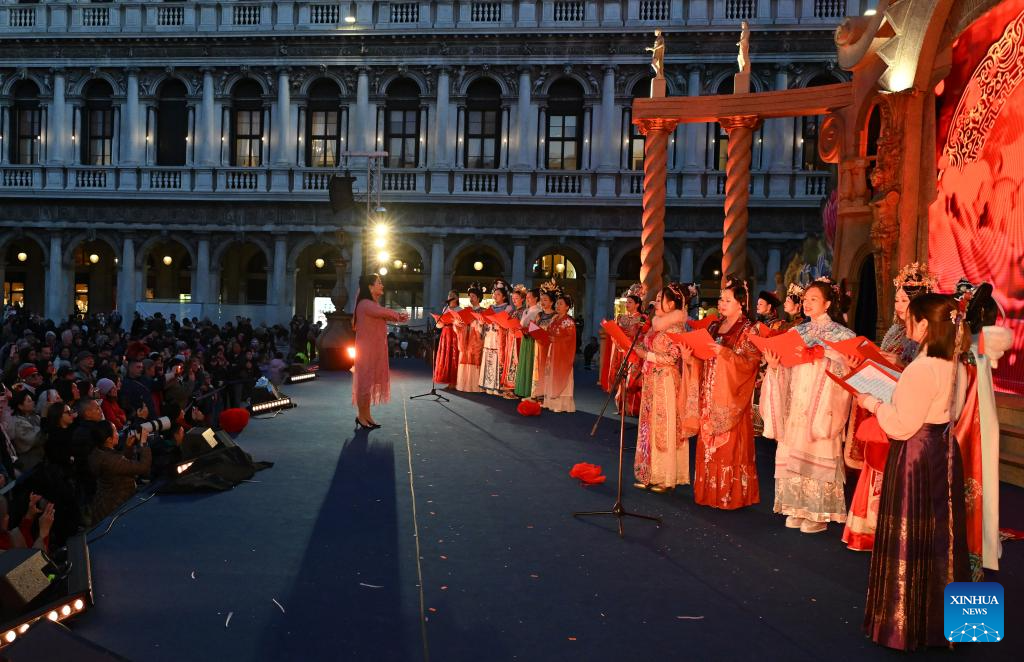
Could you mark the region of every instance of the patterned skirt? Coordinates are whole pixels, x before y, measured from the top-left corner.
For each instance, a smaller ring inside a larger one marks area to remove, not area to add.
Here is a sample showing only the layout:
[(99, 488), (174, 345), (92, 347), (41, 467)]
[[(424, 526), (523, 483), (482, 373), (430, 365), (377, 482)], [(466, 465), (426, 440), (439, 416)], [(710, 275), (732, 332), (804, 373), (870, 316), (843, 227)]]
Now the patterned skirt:
[(971, 579), (966, 544), (966, 524), (963, 468), (958, 443), (948, 435), (948, 424), (926, 424), (908, 441), (891, 441), (883, 479), (880, 508), (869, 573), (864, 630), (875, 642), (893, 648), (909, 651), (921, 646), (948, 646), (944, 625), (944, 589), (949, 582), (965, 582)]

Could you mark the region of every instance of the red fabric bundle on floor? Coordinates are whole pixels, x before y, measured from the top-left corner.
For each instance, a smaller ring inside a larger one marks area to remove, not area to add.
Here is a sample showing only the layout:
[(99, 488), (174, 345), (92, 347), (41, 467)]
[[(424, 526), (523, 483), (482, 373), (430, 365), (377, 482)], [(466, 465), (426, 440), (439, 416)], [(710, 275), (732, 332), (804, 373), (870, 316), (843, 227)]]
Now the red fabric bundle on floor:
[(606, 482), (606, 476), (602, 475), (602, 470), (601, 466), (588, 463), (576, 463), (569, 473), (570, 477), (579, 479), (583, 484), (587, 485), (600, 484)]
[(524, 400), (520, 402), (517, 408), (518, 413), (523, 416), (539, 416), (541, 412), (541, 406), (537, 401)]
[(250, 416), (248, 410), (240, 408), (225, 409), (220, 415), (219, 420), (221, 428), (232, 435), (236, 435), (242, 432), (249, 422)]

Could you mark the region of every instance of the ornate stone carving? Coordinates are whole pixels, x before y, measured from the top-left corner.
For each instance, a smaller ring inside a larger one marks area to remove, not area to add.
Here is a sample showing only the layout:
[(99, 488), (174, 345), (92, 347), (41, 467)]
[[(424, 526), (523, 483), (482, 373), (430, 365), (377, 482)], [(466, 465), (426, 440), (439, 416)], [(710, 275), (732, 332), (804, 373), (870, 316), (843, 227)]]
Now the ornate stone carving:
[(819, 156), (825, 163), (839, 163), (841, 155), (843, 128), (843, 121), (840, 115), (834, 113), (827, 116), (822, 123), (819, 131), (818, 148)]

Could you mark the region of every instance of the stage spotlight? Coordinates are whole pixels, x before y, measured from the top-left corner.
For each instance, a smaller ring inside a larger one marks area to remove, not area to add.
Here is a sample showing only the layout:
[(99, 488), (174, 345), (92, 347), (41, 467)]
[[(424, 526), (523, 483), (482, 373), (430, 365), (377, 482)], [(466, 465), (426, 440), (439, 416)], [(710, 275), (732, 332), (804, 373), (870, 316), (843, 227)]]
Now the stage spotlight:
[(292, 407), (293, 405), (289, 397), (283, 397), (278, 399), (268, 401), (257, 404), (251, 405), (251, 410), (254, 414), (288, 408)]
[(353, 345), (349, 345), (346, 349), (346, 353), (348, 358), (354, 362), (356, 358), (356, 347)]
[(48, 619), (55, 622), (59, 620), (59, 615), (57, 611), (55, 610), (51, 610), (47, 616)]
[(288, 378), (286, 383), (290, 384), (315, 380), (317, 379), (318, 375), (317, 373), (312, 371), (303, 373), (291, 375)]

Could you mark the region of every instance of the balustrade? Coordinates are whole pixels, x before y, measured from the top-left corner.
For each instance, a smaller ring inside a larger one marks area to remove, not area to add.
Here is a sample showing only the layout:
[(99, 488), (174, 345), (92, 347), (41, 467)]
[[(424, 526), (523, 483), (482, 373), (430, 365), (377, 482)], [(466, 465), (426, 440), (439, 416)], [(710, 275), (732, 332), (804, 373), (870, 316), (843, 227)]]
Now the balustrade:
[[(76, 0), (56, 0), (33, 6), (20, 6), (12, 0), (0, 0), (0, 33), (119, 32), (123, 33), (219, 31), (232, 32), (272, 32), (276, 30), (334, 30), (346, 20), (344, 5), (326, 0), (250, 0), (229, 3), (212, 0), (160, 3), (126, 0), (102, 5), (81, 3)], [(531, 29), (538, 25), (563, 29), (583, 29), (590, 24), (599, 24), (615, 0), (599, 0), (589, 3), (585, 0), (532, 0), (527, 12), (520, 7), (525, 0), (468, 0), (457, 13), (456, 21), (462, 25), (502, 25), (504, 30), (515, 31), (520, 20)], [(821, 29), (837, 23), (848, 13), (857, 14), (867, 5), (866, 0), (801, 0), (797, 17), (775, 19), (758, 13), (770, 4), (762, 0), (713, 0), (713, 23), (730, 24), (745, 20), (784, 25), (805, 24), (810, 28)], [(363, 31), (379, 29), (452, 29), (451, 14), (426, 10), (427, 3), (378, 1), (361, 6), (354, 27)], [(656, 24), (707, 26), (707, 14), (692, 14), (676, 0), (628, 0), (628, 15), (624, 20), (625, 27), (645, 27)], [(610, 15), (618, 17), (618, 8)]]
[(22, 188), (29, 189), (38, 187), (38, 179), (35, 174), (39, 169), (31, 168), (5, 167), (0, 172), (0, 185), (4, 188)]

